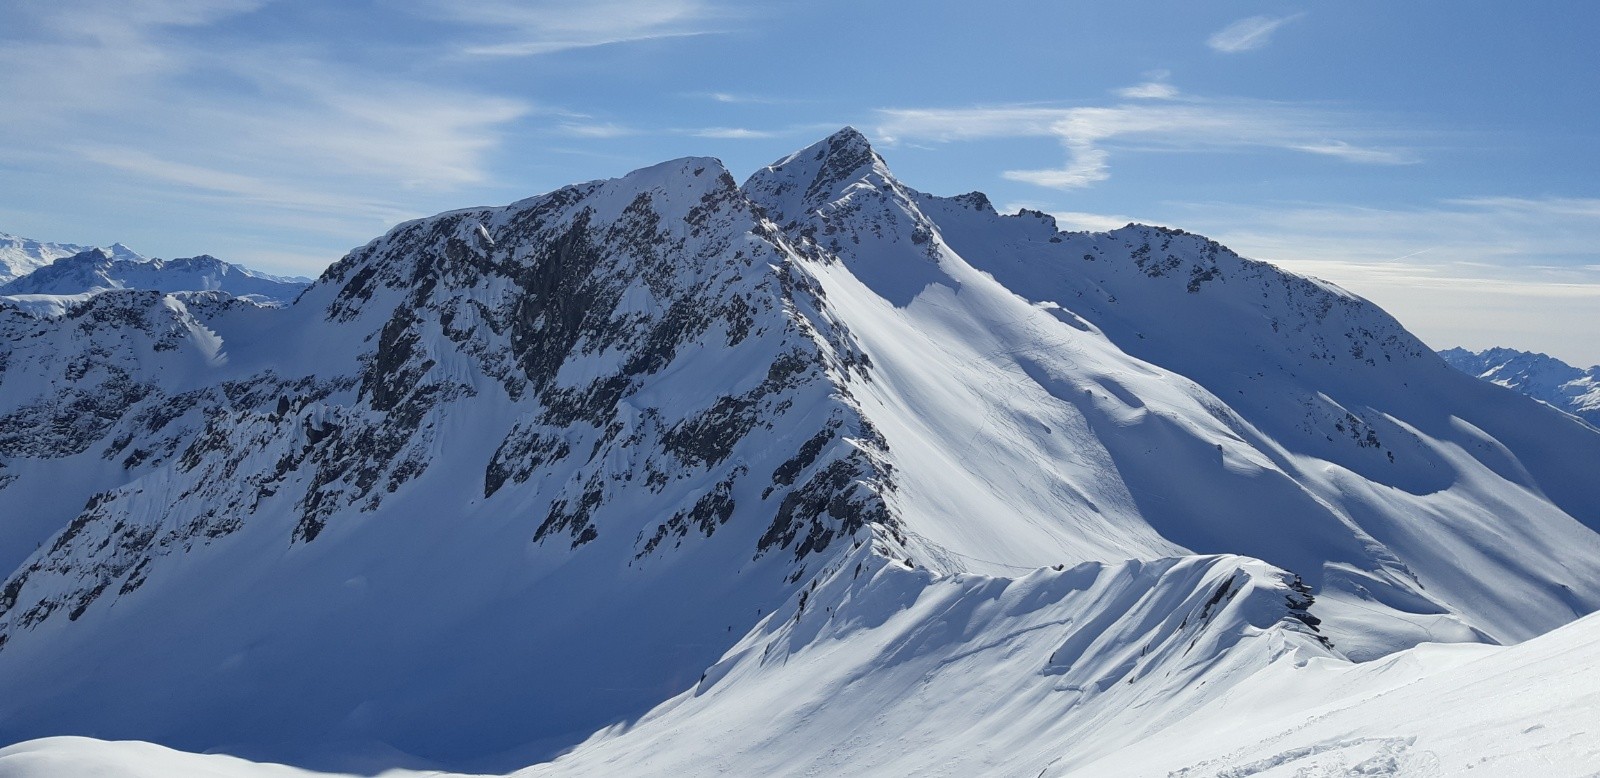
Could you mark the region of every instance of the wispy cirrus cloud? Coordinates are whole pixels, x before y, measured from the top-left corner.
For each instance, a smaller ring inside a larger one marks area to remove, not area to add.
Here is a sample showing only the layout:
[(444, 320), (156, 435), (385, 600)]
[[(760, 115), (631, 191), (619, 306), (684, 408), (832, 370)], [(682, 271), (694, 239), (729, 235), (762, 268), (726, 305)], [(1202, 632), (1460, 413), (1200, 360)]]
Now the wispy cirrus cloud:
[(253, 23), (252, 15), (274, 11), (269, 0), (81, 0), (69, 3), (20, 2), (0, 8), (0, 102), (0, 162), (127, 186), (137, 201), (205, 203), (212, 231), (267, 230), (286, 219), (317, 233), (358, 240), (420, 211), (416, 194), (492, 184), (490, 160), (508, 126), (540, 109), (520, 99), (428, 84), (392, 70), (346, 59), (312, 41), (278, 45), (263, 37), (228, 38), (217, 30)]
[(413, 13), (453, 23), (477, 31), (472, 40), (460, 47), (463, 55), (486, 57), (526, 57), (572, 50), (655, 40), (701, 36), (719, 33), (736, 15), (728, 9), (700, 0), (481, 0), (469, 3), (446, 0), (419, 0), (411, 6)]
[(1391, 134), (1364, 126), (1359, 119), (1319, 106), (1274, 102), (1191, 98), (1180, 102), (1070, 107), (1002, 106), (947, 109), (891, 109), (880, 111), (878, 134), (892, 141), (902, 139), (949, 141), (1012, 137), (1055, 137), (1067, 153), (1066, 165), (1056, 168), (1004, 171), (1004, 178), (1051, 188), (1070, 189), (1086, 187), (1110, 178), (1111, 151), (1118, 142), (1136, 141), (1146, 148), (1199, 151), (1253, 148), (1288, 150), (1370, 164), (1402, 164), (1416, 160), (1407, 149), (1353, 142), (1339, 136), (1366, 140)]
[(556, 129), (561, 134), (573, 137), (599, 139), (609, 139), (639, 135), (643, 132), (637, 128), (613, 122), (585, 122), (567, 121), (558, 125)]
[(689, 130), (687, 134), (700, 138), (741, 140), (750, 139), (765, 139), (779, 137), (788, 133), (770, 130), (761, 130), (739, 127), (709, 127)]
[(1210, 36), (1207, 41), (1207, 45), (1214, 50), (1223, 53), (1236, 53), (1258, 49), (1267, 45), (1274, 34), (1283, 26), (1304, 16), (1304, 12), (1281, 17), (1265, 16), (1253, 16), (1237, 20)]
[(1308, 153), (1335, 157), (1358, 163), (1385, 164), (1409, 164), (1419, 160), (1408, 151), (1358, 146), (1342, 141), (1333, 140), (1290, 145), (1287, 148)]
[(1118, 95), (1127, 99), (1154, 99), (1161, 100), (1179, 97), (1179, 90), (1171, 84), (1161, 81), (1148, 81), (1139, 84), (1117, 90)]
[(27, 2), (0, 4), (0, 101), (0, 130), (12, 135), (37, 137), (58, 134), (72, 121), (88, 116), (125, 114), (145, 103), (152, 88), (195, 69), (191, 55), (172, 44), (172, 32), (195, 28), (258, 9), (262, 3), (249, 0), (179, 0), (124, 3), (107, 1), (66, 4)]
[(584, 120), (564, 121), (553, 129), (556, 133), (572, 137), (592, 139), (609, 139), (642, 136), (680, 136), (698, 138), (728, 140), (759, 140), (803, 135), (837, 128), (837, 123), (810, 123), (773, 128), (758, 128), (730, 126), (652, 128), (595, 120), (590, 117), (576, 117)]
[(534, 113), (550, 113), (519, 99), (447, 88), (335, 67), (317, 58), (295, 58), (263, 52), (236, 56), (229, 61), (237, 77), (255, 82), (258, 94), (276, 95), (266, 105), (251, 99), (238, 111), (236, 99), (222, 100), (195, 110), (197, 118), (233, 131), (233, 143), (272, 163), (314, 162), (323, 170), (385, 181), (406, 188), (435, 187), (449, 189), (489, 182), (488, 157), (500, 146), (505, 126)]
[(684, 97), (699, 99), (732, 106), (740, 105), (767, 106), (807, 104), (818, 102), (814, 99), (806, 97), (719, 91), (693, 92), (682, 93)]

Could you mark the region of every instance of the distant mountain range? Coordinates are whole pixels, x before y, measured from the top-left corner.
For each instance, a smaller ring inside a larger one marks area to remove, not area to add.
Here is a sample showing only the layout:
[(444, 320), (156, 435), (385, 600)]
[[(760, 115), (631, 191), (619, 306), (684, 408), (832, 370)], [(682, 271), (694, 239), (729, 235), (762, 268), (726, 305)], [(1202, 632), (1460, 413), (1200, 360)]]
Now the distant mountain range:
[(259, 303), (277, 305), (288, 304), (310, 283), (310, 279), (268, 275), (206, 255), (168, 260), (144, 258), (122, 248), (125, 252), (121, 257), (113, 250), (92, 248), (61, 258), (0, 286), (0, 296), (42, 295), (73, 296), (115, 289), (134, 289), (163, 292), (218, 291)]
[[(48, 265), (58, 259), (70, 257), (87, 251), (94, 247), (82, 245), (40, 241), (0, 232), (0, 284), (4, 284)], [(147, 259), (120, 243), (114, 243), (105, 249), (114, 259), (139, 261)]]
[(1517, 391), (1581, 418), (1600, 428), (1600, 365), (1581, 369), (1545, 354), (1506, 348), (1492, 348), (1476, 352), (1457, 347), (1439, 352), (1446, 362), (1460, 370), (1485, 380)]

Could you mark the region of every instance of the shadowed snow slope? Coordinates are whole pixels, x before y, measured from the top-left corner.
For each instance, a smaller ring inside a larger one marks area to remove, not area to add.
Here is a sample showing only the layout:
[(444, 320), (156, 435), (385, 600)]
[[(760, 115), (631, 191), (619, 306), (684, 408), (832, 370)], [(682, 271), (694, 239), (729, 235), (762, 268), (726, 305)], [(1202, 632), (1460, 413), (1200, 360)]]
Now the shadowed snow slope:
[[(403, 224), (339, 261), (289, 307), (262, 308), (221, 293), (105, 292), (44, 317), (0, 303), (0, 563), (13, 570), (0, 588), (0, 744), (64, 734), (138, 740), (321, 769), (433, 768), (567, 774), (1068, 771), (1128, 755), (1238, 693), (1294, 697), (1292, 712), (1393, 681), (1393, 657), (1475, 657), (1483, 646), (1413, 649), (1420, 642), (1517, 643), (1600, 608), (1600, 432), (1568, 416), (1453, 370), (1377, 307), (1332, 286), (1247, 260), (1197, 235), (1136, 225), (1108, 233), (1062, 233), (1042, 214), (997, 215), (981, 194), (933, 198), (902, 185), (860, 134), (848, 128), (737, 183), (715, 159), (687, 158), (499, 207), (461, 210)], [(7, 750), (0, 773), (57, 775), (92, 764), (255, 776), (279, 768), (142, 746), (50, 739)]]

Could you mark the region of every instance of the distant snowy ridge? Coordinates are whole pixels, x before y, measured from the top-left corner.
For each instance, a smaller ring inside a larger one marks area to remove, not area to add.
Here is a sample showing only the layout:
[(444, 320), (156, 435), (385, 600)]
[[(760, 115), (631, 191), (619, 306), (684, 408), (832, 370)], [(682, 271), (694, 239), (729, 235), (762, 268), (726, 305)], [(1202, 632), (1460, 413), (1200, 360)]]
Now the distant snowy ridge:
[[(1363, 668), (1406, 667), (1420, 644), (1467, 643), (1449, 657), (1533, 639), (1600, 608), (1600, 431), (1453, 369), (1380, 308), (1335, 286), (1246, 259), (1197, 234), (1140, 224), (1104, 233), (1064, 233), (1043, 213), (998, 214), (982, 194), (936, 197), (902, 184), (861, 133), (846, 128), (737, 182), (715, 158), (684, 158), (496, 207), (463, 209), (404, 223), (339, 260), (289, 306), (269, 309), (218, 292), (102, 291), (46, 319), (0, 305), (0, 463), (0, 617), (0, 744), (75, 732), (370, 774), (395, 767), (567, 774), (1069, 773), (1121, 754), (1145, 755), (1180, 723), (1198, 739), (1220, 722), (1197, 714), (1243, 694), (1317, 697), (1387, 689)], [(49, 768), (50, 741), (7, 752)]]
[[(0, 232), (0, 285), (22, 277), (59, 259), (73, 256), (89, 250), (93, 247), (72, 244), (44, 242)], [(106, 249), (115, 259), (140, 261), (145, 258), (120, 243), (115, 243)]]
[(206, 255), (168, 260), (137, 257), (120, 257), (108, 250), (93, 248), (62, 258), (0, 286), (0, 296), (26, 297), (39, 295), (72, 296), (114, 289), (137, 289), (163, 292), (200, 291), (219, 291), (261, 303), (281, 305), (289, 303), (310, 283), (309, 279), (274, 276), (252, 270)]
[(1475, 352), (1458, 347), (1438, 352), (1448, 363), (1464, 372), (1522, 393), (1586, 420), (1600, 428), (1600, 365), (1581, 369), (1544, 354), (1507, 348), (1493, 348)]

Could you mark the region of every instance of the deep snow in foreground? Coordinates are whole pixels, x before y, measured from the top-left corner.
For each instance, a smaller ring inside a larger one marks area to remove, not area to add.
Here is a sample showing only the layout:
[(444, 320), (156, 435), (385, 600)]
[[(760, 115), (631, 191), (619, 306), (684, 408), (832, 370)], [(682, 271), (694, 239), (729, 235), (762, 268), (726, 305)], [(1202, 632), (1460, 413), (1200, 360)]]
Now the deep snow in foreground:
[[(1591, 616), (1514, 647), (1425, 644), (1364, 665), (1289, 652), (1220, 695), (1195, 686), (1141, 699), (1132, 691), (1122, 714), (1097, 723), (1059, 703), (1039, 709), (1050, 693), (1021, 694), (984, 679), (1011, 674), (1046, 648), (1026, 640), (927, 655), (911, 677), (887, 680), (876, 674), (848, 675), (862, 669), (848, 661), (883, 649), (864, 645), (865, 629), (818, 651), (793, 655), (765, 695), (688, 729), (672, 727), (672, 715), (704, 697), (700, 688), (686, 693), (632, 731), (608, 732), (549, 766), (520, 771), (517, 775), (859, 775), (1178, 776), (1185, 778), (1328, 776), (1593, 776), (1600, 757), (1594, 712), (1600, 709), (1600, 618)], [(0, 776), (7, 778), (64, 778), (100, 774), (136, 777), (286, 778), (324, 774), (218, 756), (195, 755), (148, 744), (65, 737), (33, 741), (0, 750)], [(748, 740), (770, 717), (801, 725), (804, 737)], [(962, 690), (990, 686), (988, 695), (931, 701), (932, 694)], [(836, 697), (841, 681), (853, 688), (847, 698)], [(926, 649), (921, 643), (897, 643), (899, 650)], [(396, 770), (390, 776), (440, 775)], [(1065, 710), (1067, 723), (1052, 720)]]
[[(1043, 213), (997, 214), (983, 194), (932, 197), (901, 184), (860, 133), (846, 129), (737, 183), (715, 158), (685, 158), (498, 207), (458, 210), (403, 224), (340, 260), (288, 307), (262, 307), (223, 292), (112, 289), (42, 312), (0, 301), (0, 638), (0, 744), (79, 734), (328, 770), (426, 769), (607, 775), (638, 773), (1140, 774), (1194, 767), (1232, 776), (1312, 764), (1427, 774), (1429, 758), (1517, 757), (1524, 744), (1501, 731), (1543, 725), (1575, 761), (1596, 738), (1563, 730), (1558, 712), (1588, 703), (1581, 679), (1550, 689), (1594, 620), (1541, 637), (1600, 607), (1600, 431), (1571, 416), (1453, 369), (1379, 308), (1336, 287), (1243, 258), (1202, 236), (1137, 224), (1106, 233), (1064, 233)], [(1496, 671), (1462, 675), (1465, 661), (1504, 662), (1510, 678), (1546, 660), (1546, 690), (1458, 751), (1435, 721), (1473, 722), (1467, 709), (1416, 720), (1419, 708), (1456, 700), (1447, 680), (1484, 679), (1473, 699), (1496, 699)], [(53, 740), (13, 750), (4, 765), (80, 770), (74, 759), (132, 760), (148, 771), (269, 769), (151, 747)]]

